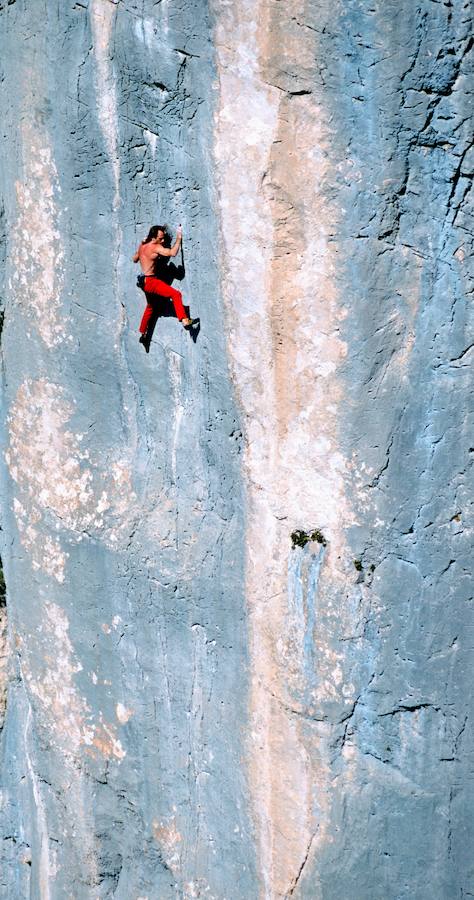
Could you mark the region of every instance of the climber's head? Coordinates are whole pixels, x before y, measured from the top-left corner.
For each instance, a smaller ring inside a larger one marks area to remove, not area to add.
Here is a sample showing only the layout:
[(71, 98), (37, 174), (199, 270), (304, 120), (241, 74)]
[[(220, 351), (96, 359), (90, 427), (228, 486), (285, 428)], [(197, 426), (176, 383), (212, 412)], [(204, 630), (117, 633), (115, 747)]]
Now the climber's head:
[(158, 242), (166, 246), (166, 242), (169, 238), (166, 225), (153, 225), (150, 229), (148, 234), (146, 238), (142, 243), (147, 243), (154, 240), (158, 240)]

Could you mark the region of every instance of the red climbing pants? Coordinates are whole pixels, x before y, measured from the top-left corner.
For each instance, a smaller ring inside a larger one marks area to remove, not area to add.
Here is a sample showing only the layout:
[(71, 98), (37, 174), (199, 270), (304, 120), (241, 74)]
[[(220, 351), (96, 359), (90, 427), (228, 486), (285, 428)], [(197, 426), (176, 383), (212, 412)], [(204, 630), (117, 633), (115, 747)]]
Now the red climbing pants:
[[(148, 300), (139, 328), (140, 333), (144, 334), (146, 331), (154, 310), (153, 305), (153, 297), (157, 296), (171, 299), (173, 303), (174, 309), (177, 317), (180, 321), (187, 317), (182, 301), (182, 293), (155, 276), (146, 276), (145, 281), (144, 290)], [(148, 294), (150, 296), (151, 302), (149, 302)]]

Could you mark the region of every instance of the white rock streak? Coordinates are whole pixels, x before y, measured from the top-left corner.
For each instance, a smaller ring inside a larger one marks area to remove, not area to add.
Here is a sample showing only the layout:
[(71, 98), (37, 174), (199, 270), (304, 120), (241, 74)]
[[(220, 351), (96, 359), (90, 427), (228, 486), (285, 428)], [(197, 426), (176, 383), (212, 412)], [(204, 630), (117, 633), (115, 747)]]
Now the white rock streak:
[(97, 103), (99, 120), (113, 172), (114, 184), (114, 193), (113, 208), (117, 209), (120, 202), (120, 163), (118, 151), (117, 135), (118, 131), (117, 112), (116, 83), (110, 53), (110, 43), (114, 19), (116, 12), (114, 5), (110, 0), (92, 0), (90, 7), (90, 16), (96, 65), (96, 76), (95, 80)]
[[(251, 692), (252, 739), (249, 752), (261, 879), (261, 896), (269, 900), (292, 892), (309, 852), (315, 853), (328, 819), (328, 768), (319, 734), (309, 735), (302, 719), (291, 714), (292, 697), (305, 680), (301, 647), (308, 624), (298, 610), (294, 615), (288, 594), (287, 571), (291, 531), (298, 527), (319, 527), (329, 541), (323, 568), (332, 593), (341, 581), (338, 558), (343, 557), (344, 527), (352, 520), (344, 494), (345, 461), (338, 448), (337, 415), (340, 391), (335, 373), (346, 350), (337, 333), (342, 312), (333, 283), (332, 252), (328, 243), (330, 212), (320, 190), (329, 165), (323, 112), (307, 97), (289, 97), (283, 89), (269, 85), (267, 48), (278, 45), (282, 57), (286, 50), (272, 30), (270, 5), (246, 0), (238, 4), (215, 2), (218, 99), (215, 125), (215, 148), (222, 249), (222, 288), (229, 325), (229, 353), (237, 396), (241, 406), (246, 440), (244, 463), (247, 493), (247, 587), (252, 657)], [(322, 632), (317, 645), (319, 676), (318, 687), (307, 685), (310, 704), (325, 700), (344, 688), (338, 656)], [(295, 671), (290, 673), (276, 648), (289, 632), (297, 644), (290, 653)], [(296, 46), (311, 59), (315, 46), (304, 48), (301, 39)]]
[(49, 839), (46, 814), (41, 792), (40, 784), (33, 767), (30, 751), (29, 737), (31, 729), (32, 717), (31, 706), (29, 706), (25, 724), (24, 742), (25, 758), (32, 788), (34, 801), (37, 815), (38, 835), (40, 847), (38, 865), (39, 863), (39, 878), (38, 887), (40, 900), (50, 900), (51, 894), (50, 889), (51, 863), (49, 847)]
[(181, 373), (182, 360), (179, 355), (171, 351), (169, 354), (170, 378), (171, 386), (173, 394), (174, 418), (173, 426), (170, 437), (171, 447), (171, 466), (173, 483), (176, 484), (177, 478), (177, 454), (179, 442), (180, 430), (185, 408), (182, 398), (182, 371)]

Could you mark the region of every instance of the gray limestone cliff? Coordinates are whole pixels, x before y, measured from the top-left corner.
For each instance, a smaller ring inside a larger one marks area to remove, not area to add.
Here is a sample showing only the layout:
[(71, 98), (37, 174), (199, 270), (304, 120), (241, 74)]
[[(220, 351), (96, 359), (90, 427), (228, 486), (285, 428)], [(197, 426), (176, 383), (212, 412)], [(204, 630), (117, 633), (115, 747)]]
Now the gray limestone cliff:
[[(2, 399), (2, 557), (8, 596), (0, 601), (0, 897), (9, 900), (192, 900), (460, 900), (474, 895), (472, 636), (472, 326), (474, 193), (472, 7), (467, 0), (10, 0), (0, 0), (0, 94), (3, 159), (0, 176), (0, 264)], [(183, 224), (184, 255), (176, 284), (202, 327), (194, 342), (171, 315), (159, 317), (149, 356), (137, 342), (144, 301), (131, 257), (152, 223)]]

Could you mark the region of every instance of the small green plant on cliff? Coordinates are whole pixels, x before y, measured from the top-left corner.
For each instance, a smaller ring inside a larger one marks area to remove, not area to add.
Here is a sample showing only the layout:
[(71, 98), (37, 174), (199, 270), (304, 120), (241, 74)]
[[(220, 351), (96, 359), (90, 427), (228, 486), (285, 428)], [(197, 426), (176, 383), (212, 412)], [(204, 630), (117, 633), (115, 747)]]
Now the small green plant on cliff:
[(322, 546), (326, 547), (327, 545), (327, 541), (324, 536), (320, 530), (315, 530), (311, 532), (310, 536), (310, 540), (314, 541), (321, 544)]
[(362, 571), (363, 568), (361, 560), (357, 559), (356, 559), (352, 562), (354, 562), (354, 566), (355, 568), (358, 572)]
[(292, 549), (298, 546), (299, 547), (303, 548), (311, 541), (319, 543), (326, 548), (327, 542), (324, 536), (320, 530), (313, 530), (308, 532), (298, 529), (291, 533)]
[(308, 534), (301, 530), (295, 530), (291, 535), (292, 547), (293, 549), (298, 546), (302, 548), (308, 543), (309, 539)]

